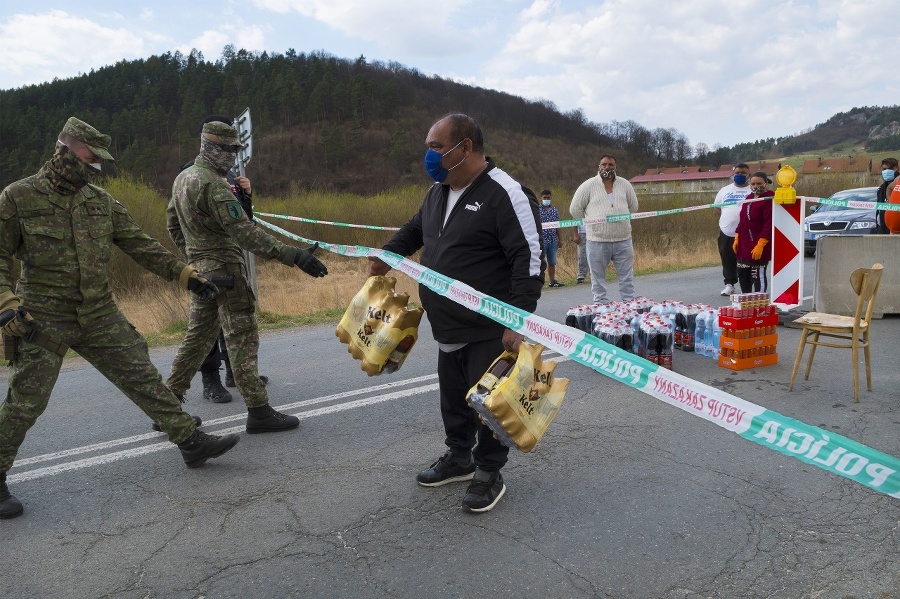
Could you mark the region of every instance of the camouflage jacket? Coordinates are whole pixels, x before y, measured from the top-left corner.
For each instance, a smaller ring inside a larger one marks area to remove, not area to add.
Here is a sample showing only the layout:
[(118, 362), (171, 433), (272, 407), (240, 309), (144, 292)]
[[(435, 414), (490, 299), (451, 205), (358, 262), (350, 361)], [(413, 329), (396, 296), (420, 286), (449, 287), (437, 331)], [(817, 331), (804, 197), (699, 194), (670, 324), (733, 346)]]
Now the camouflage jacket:
[(38, 173), (10, 185), (0, 193), (0, 292), (13, 290), (14, 278), (13, 257), (18, 258), (22, 266), (16, 292), (26, 307), (42, 316), (80, 319), (107, 315), (115, 310), (107, 269), (113, 243), (145, 269), (169, 280), (176, 280), (187, 265), (143, 231), (123, 206), (101, 187), (88, 185), (72, 195), (62, 195), (52, 187), (47, 177), (49, 171), (46, 164)]
[(167, 209), (167, 223), (169, 234), (192, 266), (202, 273), (220, 269), (226, 264), (243, 264), (242, 248), (264, 258), (275, 259), (288, 263), (293, 255), (293, 247), (279, 241), (259, 228), (248, 218), (224, 177), (218, 175), (206, 161), (198, 157), (193, 165), (181, 172), (174, 181), (171, 199)]

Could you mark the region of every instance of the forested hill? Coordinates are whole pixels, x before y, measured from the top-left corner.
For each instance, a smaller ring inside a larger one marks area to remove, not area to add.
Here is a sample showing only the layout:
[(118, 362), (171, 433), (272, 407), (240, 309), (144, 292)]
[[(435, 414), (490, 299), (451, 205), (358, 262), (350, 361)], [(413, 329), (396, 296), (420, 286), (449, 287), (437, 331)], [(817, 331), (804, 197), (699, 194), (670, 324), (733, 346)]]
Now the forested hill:
[(50, 155), (58, 132), (68, 116), (77, 116), (112, 136), (116, 165), (107, 171), (126, 171), (166, 192), (182, 164), (195, 156), (199, 146), (198, 124), (209, 113), (237, 114), (250, 106), (254, 133), (253, 159), (247, 169), (257, 191), (278, 196), (309, 188), (371, 194), (397, 186), (428, 181), (422, 166), (425, 133), (434, 119), (449, 111), (465, 111), (483, 124), (488, 152), (500, 166), (531, 187), (561, 186), (572, 189), (594, 172), (601, 152), (616, 152), (622, 174), (632, 177), (654, 163), (686, 163), (692, 153), (686, 137), (673, 129), (648, 130), (633, 121), (591, 124), (579, 109), (563, 114), (550, 101), (535, 101), (422, 74), (399, 64), (340, 59), (323, 53), (260, 54), (227, 47), (218, 61), (208, 61), (196, 50), (187, 56), (176, 52), (134, 61), (123, 61), (74, 78), (0, 92), (0, 186), (35, 172)]

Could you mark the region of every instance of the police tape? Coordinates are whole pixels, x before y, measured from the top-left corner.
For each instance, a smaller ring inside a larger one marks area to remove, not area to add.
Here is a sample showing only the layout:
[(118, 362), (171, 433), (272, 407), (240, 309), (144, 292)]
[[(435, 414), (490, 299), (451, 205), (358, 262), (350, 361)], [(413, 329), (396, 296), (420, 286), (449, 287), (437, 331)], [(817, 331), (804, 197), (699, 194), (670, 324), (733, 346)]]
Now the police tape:
[[(607, 343), (594, 336), (514, 307), (395, 253), (375, 248), (334, 244), (318, 241), (320, 248), (345, 256), (378, 258), (432, 291), (491, 319), (561, 354), (610, 378), (739, 435), (743, 438), (831, 473), (847, 478), (884, 494), (900, 499), (900, 459), (861, 444), (853, 440), (785, 416), (655, 364)], [(298, 236), (258, 218), (258, 223), (289, 238), (306, 243), (316, 241)]]
[(263, 216), (280, 219), (296, 221), (317, 224), (323, 224), (344, 227), (377, 230), (398, 231), (399, 227), (387, 227), (371, 225), (363, 225), (321, 220), (299, 217), (260, 212), (254, 212), (254, 216)]
[(900, 211), (900, 204), (894, 204), (883, 202), (871, 202), (850, 200), (812, 197), (802, 196), (802, 199), (808, 202), (857, 209), (868, 209), (884, 211)]
[[(570, 228), (593, 224), (610, 223), (664, 216), (714, 208), (721, 208), (726, 205), (713, 203), (679, 208), (631, 213), (614, 214), (602, 217), (542, 222), (542, 230)], [(807, 202), (832, 205), (851, 208), (870, 209), (888, 211), (900, 211), (900, 204), (893, 204), (882, 202), (869, 202), (802, 196), (798, 196), (798, 200), (802, 199)], [(315, 224), (322, 224), (335, 226), (375, 230), (396, 231), (398, 227), (353, 224), (269, 213), (259, 212), (254, 215)], [(762, 198), (751, 198), (727, 204), (736, 205), (760, 201), (771, 200), (771, 196)]]
[(561, 229), (593, 224), (610, 223), (664, 216), (714, 208), (721, 208), (725, 206), (734, 206), (766, 200), (770, 200), (771, 196), (759, 198), (750, 198), (725, 204), (706, 204), (670, 209), (629, 213), (614, 214), (602, 217), (589, 218), (542, 222), (542, 229)]

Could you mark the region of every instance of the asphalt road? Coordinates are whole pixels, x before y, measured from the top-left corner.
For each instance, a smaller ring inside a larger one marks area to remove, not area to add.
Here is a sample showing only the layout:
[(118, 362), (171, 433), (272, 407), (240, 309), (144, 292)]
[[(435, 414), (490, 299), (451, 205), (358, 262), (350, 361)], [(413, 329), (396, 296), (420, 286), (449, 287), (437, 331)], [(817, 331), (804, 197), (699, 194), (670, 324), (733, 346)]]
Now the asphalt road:
[[(117, 390), (81, 359), (67, 360), (46, 413), (30, 433), (10, 474), (11, 489), (25, 504), (25, 516), (1, 523), (0, 597), (221, 598), (239, 597), (416, 598), (518, 597), (523, 598), (900, 597), (900, 501), (759, 446), (568, 360), (555, 373), (572, 379), (563, 408), (543, 440), (530, 455), (513, 451), (504, 473), (508, 493), (491, 513), (473, 516), (458, 509), (466, 484), (427, 489), (417, 486), (413, 476), (444, 451), (436, 388), (436, 346), (424, 320), (419, 343), (399, 372), (369, 379), (335, 336), (333, 324), (263, 334), (260, 371), (270, 377), (271, 404), (303, 418), (300, 431), (242, 437), (236, 449), (196, 470), (185, 469), (179, 454)], [(811, 380), (786, 391), (799, 331), (778, 326), (780, 364), (739, 373), (719, 368), (712, 359), (676, 351), (674, 370), (784, 414), (900, 457), (900, 407), (895, 366), (900, 317), (881, 319), (873, 329), (874, 389), (853, 403), (848, 352), (818, 350)], [(718, 268), (703, 268), (684, 273), (639, 277), (636, 292), (655, 298), (723, 304)], [(204, 419), (207, 432), (243, 430), (243, 402), (214, 405), (202, 400), (198, 375), (185, 406)], [(545, 290), (538, 313), (561, 322), (567, 306), (590, 300), (587, 285)], [(154, 362), (167, 374), (176, 348), (153, 350)]]

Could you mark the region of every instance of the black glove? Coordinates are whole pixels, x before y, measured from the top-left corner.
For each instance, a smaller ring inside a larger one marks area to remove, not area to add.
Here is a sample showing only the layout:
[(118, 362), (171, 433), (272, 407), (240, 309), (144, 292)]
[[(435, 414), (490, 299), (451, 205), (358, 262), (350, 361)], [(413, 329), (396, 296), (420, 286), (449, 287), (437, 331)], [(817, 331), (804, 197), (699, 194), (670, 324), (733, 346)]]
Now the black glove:
[(188, 290), (195, 294), (200, 301), (207, 301), (215, 299), (219, 294), (219, 289), (212, 283), (196, 274), (193, 274), (188, 278), (187, 285)]
[(319, 246), (318, 242), (309, 248), (302, 250), (295, 247), (294, 264), (306, 273), (314, 277), (324, 277), (328, 272), (324, 264), (312, 255)]
[(20, 306), (16, 310), (8, 309), (0, 314), (0, 323), (2, 323), (2, 329), (5, 334), (12, 337), (24, 337), (34, 329), (34, 320), (24, 307)]

